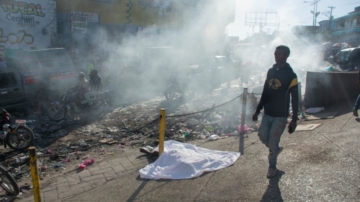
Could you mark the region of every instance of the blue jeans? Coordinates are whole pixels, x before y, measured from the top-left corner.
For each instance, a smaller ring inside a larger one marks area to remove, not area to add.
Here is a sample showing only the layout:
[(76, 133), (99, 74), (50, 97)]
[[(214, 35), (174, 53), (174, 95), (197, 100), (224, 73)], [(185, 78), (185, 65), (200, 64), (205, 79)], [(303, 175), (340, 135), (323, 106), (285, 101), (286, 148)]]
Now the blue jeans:
[(278, 152), (279, 150), (279, 143), (283, 132), (284, 132), (287, 122), (287, 117), (274, 117), (264, 114), (259, 131), (259, 137), (263, 144), (265, 144), (269, 149), (270, 153), (268, 157), (269, 161), (269, 168), (273, 168), (274, 169), (276, 168)]
[(357, 99), (355, 103), (354, 109), (357, 110), (359, 109), (360, 105), (360, 93), (358, 97), (357, 98)]

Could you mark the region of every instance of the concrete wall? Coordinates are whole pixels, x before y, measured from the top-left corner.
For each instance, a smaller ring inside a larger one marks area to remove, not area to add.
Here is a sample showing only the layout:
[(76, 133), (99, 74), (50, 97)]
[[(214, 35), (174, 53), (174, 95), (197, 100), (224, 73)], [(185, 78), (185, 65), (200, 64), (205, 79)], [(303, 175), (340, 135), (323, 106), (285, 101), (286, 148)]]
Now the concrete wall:
[(305, 108), (316, 107), (328, 107), (332, 105), (336, 104), (340, 102), (345, 102), (351, 106), (353, 103), (355, 97), (360, 93), (360, 89), (357, 84), (358, 76), (358, 72), (345, 73), (341, 72), (307, 72), (306, 85), (304, 103)]

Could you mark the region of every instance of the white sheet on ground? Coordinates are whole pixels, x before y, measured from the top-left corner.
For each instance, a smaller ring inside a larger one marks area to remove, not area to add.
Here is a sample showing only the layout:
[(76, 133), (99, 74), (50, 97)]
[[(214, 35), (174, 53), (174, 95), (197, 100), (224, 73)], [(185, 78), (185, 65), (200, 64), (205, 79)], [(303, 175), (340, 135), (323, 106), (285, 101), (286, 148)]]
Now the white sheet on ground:
[(201, 175), (205, 172), (209, 172), (218, 170), (229, 166), (233, 164), (239, 158), (240, 154), (239, 152), (235, 152), (212, 150), (203, 148), (190, 144), (169, 140), (171, 141), (165, 141), (164, 146), (164, 151), (156, 161), (139, 170), (141, 176), (139, 177), (149, 179), (186, 179), (193, 178), (197, 177)]

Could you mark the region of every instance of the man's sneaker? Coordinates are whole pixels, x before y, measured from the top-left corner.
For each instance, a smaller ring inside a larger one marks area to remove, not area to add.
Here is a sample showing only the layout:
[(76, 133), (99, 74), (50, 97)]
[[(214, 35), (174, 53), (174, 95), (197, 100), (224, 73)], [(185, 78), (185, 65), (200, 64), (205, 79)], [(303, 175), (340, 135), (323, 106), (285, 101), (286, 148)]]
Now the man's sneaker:
[(276, 168), (274, 169), (275, 168), (270, 168), (268, 169), (267, 178), (271, 178), (275, 176), (276, 175), (278, 170)]
[(353, 115), (356, 117), (358, 117), (358, 113), (356, 108), (353, 108)]

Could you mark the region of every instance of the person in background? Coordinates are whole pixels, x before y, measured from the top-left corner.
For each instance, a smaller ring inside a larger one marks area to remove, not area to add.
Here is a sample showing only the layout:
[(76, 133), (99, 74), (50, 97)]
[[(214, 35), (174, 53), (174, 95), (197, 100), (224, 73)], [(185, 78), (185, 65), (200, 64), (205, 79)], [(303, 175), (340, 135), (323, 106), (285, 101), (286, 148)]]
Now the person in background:
[(295, 131), (297, 125), (298, 101), (298, 85), (297, 76), (291, 67), (286, 61), (290, 54), (290, 49), (286, 46), (282, 45), (277, 47), (274, 54), (276, 63), (268, 70), (266, 79), (260, 101), (252, 118), (255, 123), (258, 119), (258, 115), (264, 107), (264, 114), (258, 133), (260, 140), (269, 148), (269, 153), (268, 157), (269, 165), (267, 176), (269, 178), (274, 177), (277, 173), (277, 158), (284, 148), (279, 147), (280, 140), (283, 132), (284, 132), (289, 114), (290, 96), (291, 93), (292, 109), (293, 111), (292, 120), (289, 124), (288, 129), (289, 134)]
[(2, 132), (4, 128), (3, 127), (4, 124), (10, 124), (11, 122), (11, 116), (5, 109), (1, 108), (0, 111), (0, 132)]
[(93, 70), (92, 70), (89, 76), (90, 76), (89, 83), (90, 91), (86, 92), (84, 95), (87, 102), (91, 105), (93, 104), (90, 98), (90, 97), (95, 95), (102, 91), (103, 84), (102, 83), (102, 79), (100, 75), (99, 75), (97, 70), (95, 69)]
[[(360, 94), (359, 94), (356, 100), (355, 104), (353, 108), (353, 115), (356, 117), (360, 116), (358, 114), (358, 110), (360, 106)], [(358, 82), (357, 80), (359, 87), (360, 85), (360, 70), (359, 68), (358, 77)]]
[(3, 58), (4, 57), (0, 55), (0, 68), (7, 68), (7, 65)]
[(80, 102), (85, 98), (84, 94), (89, 91), (89, 84), (85, 77), (85, 74), (82, 72), (80, 72), (78, 76), (79, 81), (78, 84), (72, 89), (77, 93), (75, 97), (75, 103), (78, 105), (80, 105)]

